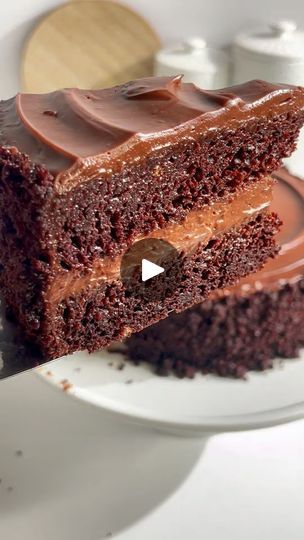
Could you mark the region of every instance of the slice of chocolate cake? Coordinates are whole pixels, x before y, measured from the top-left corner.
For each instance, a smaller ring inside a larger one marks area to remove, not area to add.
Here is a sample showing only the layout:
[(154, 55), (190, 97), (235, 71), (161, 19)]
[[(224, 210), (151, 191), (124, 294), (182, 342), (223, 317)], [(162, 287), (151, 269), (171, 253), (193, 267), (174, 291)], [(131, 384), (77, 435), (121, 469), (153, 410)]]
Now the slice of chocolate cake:
[[(43, 95), (21, 94), (0, 104), (0, 224), (0, 283), (9, 310), (22, 327), (28, 340), (36, 344), (46, 358), (53, 358), (80, 349), (95, 350), (166, 317), (173, 310), (181, 311), (208, 296), (212, 290), (233, 283), (242, 276), (256, 270), (276, 252), (274, 237), (280, 221), (267, 210), (271, 197), (272, 180), (268, 176), (295, 147), (295, 141), (304, 119), (304, 92), (302, 88), (254, 81), (233, 88), (216, 91), (204, 91), (175, 77), (143, 79), (110, 89), (91, 91), (69, 89)], [(155, 238), (174, 246), (175, 255), (166, 265), (166, 272), (147, 283), (147, 295), (139, 295), (122, 281), (120, 269), (122, 258), (139, 240)], [(166, 292), (161, 299), (157, 293), (160, 286)]]
[(193, 377), (195, 372), (214, 373), (224, 376), (243, 377), (248, 370), (263, 370), (272, 366), (274, 357), (290, 358), (297, 357), (300, 348), (304, 346), (304, 182), (289, 175), (286, 171), (282, 170), (276, 175), (279, 181), (275, 188), (273, 208), (282, 217), (284, 225), (280, 234), (281, 251), (277, 258), (267, 263), (259, 273), (245, 277), (238, 286), (213, 293), (212, 298), (180, 314), (171, 316), (164, 321), (152, 326), (128, 339), (126, 343), (129, 356), (137, 362), (142, 360), (151, 362), (159, 373), (166, 374), (173, 371), (179, 376)]

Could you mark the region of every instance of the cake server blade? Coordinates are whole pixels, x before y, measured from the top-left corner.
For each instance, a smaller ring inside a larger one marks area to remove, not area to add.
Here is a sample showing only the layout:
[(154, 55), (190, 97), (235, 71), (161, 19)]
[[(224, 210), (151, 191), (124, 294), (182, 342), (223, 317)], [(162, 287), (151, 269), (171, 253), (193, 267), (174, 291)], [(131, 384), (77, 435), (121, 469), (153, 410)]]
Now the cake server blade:
[(5, 309), (3, 303), (0, 299), (0, 380), (4, 379), (40, 365), (46, 362), (29, 346), (25, 344), (20, 331), (14, 323), (9, 321), (5, 314)]

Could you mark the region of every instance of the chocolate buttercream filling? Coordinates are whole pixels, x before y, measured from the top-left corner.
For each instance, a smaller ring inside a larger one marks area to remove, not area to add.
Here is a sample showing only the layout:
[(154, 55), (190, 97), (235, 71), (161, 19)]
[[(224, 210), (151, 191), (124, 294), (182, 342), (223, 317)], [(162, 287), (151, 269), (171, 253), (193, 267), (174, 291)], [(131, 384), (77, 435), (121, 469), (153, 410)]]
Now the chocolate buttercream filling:
[[(231, 229), (239, 226), (243, 223), (249, 221), (269, 207), (272, 198), (273, 178), (267, 177), (257, 184), (238, 193), (229, 201), (217, 202), (197, 210), (191, 211), (182, 223), (168, 225), (166, 228), (156, 230), (144, 237), (138, 237), (136, 241), (144, 239), (157, 238), (170, 243), (179, 252), (188, 255), (195, 251), (199, 245), (207, 245), (209, 240), (227, 232)], [(108, 257), (95, 260), (91, 268), (82, 272), (71, 270), (58, 275), (51, 284), (46, 294), (46, 301), (57, 303), (70, 296), (78, 294), (83, 290), (89, 287), (96, 288), (102, 283), (120, 280), (120, 267), (123, 254), (113, 259)]]

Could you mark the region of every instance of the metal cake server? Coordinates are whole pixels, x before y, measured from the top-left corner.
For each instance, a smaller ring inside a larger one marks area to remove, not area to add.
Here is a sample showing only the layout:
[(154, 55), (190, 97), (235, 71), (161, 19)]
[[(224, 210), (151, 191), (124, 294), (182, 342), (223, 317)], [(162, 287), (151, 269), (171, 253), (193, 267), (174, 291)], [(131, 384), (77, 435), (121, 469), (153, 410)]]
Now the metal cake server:
[(0, 380), (15, 375), (19, 373), (38, 366), (43, 363), (45, 363), (30, 346), (25, 344), (22, 338), (20, 331), (16, 325), (8, 320), (5, 314), (5, 309), (2, 301), (0, 299)]

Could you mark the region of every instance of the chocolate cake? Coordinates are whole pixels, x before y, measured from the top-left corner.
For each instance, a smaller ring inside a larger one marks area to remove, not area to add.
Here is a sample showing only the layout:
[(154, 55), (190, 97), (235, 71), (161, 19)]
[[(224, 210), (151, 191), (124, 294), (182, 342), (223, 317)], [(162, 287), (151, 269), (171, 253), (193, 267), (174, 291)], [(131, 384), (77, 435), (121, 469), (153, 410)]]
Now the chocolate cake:
[(273, 365), (273, 359), (277, 357), (288, 358), (297, 357), (300, 348), (304, 346), (304, 182), (289, 175), (286, 171), (282, 170), (277, 174), (278, 180), (275, 190), (273, 208), (282, 217), (284, 225), (280, 233), (281, 252), (277, 258), (268, 262), (259, 273), (245, 277), (236, 287), (213, 293), (212, 298), (180, 314), (176, 314), (130, 338), (126, 342), (127, 350), (130, 357), (137, 362), (144, 360), (152, 363), (160, 374), (166, 374), (173, 371), (179, 376), (193, 377), (195, 372), (214, 373), (223, 376), (244, 377), (248, 370), (263, 370)]
[[(109, 89), (89, 91), (68, 89), (46, 94), (21, 94), (0, 104), (0, 284), (9, 311), (22, 327), (27, 339), (36, 345), (45, 358), (54, 358), (79, 349), (95, 350), (166, 317), (172, 310), (181, 311), (199, 302), (214, 290), (234, 283), (241, 277), (257, 269), (276, 252), (274, 237), (279, 225), (278, 216), (268, 211), (273, 180), (268, 176), (294, 149), (297, 136), (304, 120), (304, 92), (302, 88), (255, 81), (220, 91), (204, 91), (175, 77), (142, 79)], [(175, 247), (178, 256), (160, 277), (164, 290), (171, 290), (160, 299), (154, 293), (158, 278), (147, 284), (148, 295), (144, 300), (126, 287), (120, 276), (121, 259), (136, 241), (153, 238), (164, 239)], [(175, 279), (175, 290), (169, 289)]]

